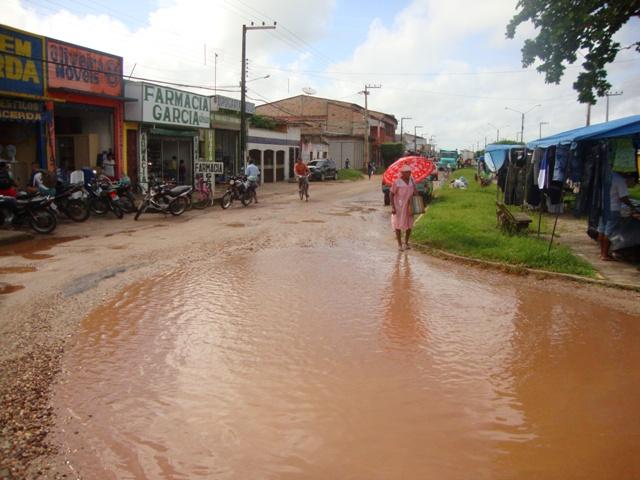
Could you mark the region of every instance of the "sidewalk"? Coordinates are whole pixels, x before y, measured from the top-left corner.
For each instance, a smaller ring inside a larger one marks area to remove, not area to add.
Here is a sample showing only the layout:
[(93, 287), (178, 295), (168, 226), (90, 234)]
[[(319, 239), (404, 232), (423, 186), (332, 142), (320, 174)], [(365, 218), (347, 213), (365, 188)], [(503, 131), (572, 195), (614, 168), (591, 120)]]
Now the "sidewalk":
[(578, 219), (568, 215), (562, 215), (558, 221), (558, 231), (554, 242), (567, 246), (577, 255), (582, 257), (594, 266), (605, 279), (614, 282), (627, 284), (640, 285), (640, 273), (637, 266), (630, 263), (618, 261), (602, 261), (600, 258), (599, 245), (586, 234), (587, 225), (585, 219)]
[(6, 245), (26, 240), (33, 239), (35, 234), (27, 231), (15, 230), (10, 230), (0, 229), (0, 245)]

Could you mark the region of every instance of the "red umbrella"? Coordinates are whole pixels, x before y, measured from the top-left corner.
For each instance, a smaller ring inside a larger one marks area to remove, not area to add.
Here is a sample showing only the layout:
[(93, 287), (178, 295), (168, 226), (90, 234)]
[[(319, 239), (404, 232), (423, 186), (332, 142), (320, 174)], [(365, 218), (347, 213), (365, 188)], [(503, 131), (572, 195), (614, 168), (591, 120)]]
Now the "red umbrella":
[(436, 165), (432, 160), (419, 156), (407, 156), (399, 159), (387, 168), (383, 175), (383, 181), (385, 185), (390, 185), (400, 177), (400, 171), (405, 165), (409, 165), (412, 170), (412, 177), (417, 184), (436, 171)]

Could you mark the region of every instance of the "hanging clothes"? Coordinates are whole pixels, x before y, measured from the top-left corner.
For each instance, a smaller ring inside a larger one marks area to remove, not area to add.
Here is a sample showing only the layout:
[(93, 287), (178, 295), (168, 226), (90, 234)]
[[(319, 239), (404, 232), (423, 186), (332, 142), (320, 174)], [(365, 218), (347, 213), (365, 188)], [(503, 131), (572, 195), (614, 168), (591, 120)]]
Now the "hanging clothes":
[(631, 172), (636, 172), (637, 168), (636, 149), (631, 138), (620, 138), (611, 140), (611, 145), (612, 163), (613, 171), (622, 173)]
[(564, 182), (567, 172), (569, 165), (571, 153), (570, 147), (567, 145), (561, 145), (556, 148), (555, 157), (555, 163), (553, 171), (552, 181), (559, 182)]

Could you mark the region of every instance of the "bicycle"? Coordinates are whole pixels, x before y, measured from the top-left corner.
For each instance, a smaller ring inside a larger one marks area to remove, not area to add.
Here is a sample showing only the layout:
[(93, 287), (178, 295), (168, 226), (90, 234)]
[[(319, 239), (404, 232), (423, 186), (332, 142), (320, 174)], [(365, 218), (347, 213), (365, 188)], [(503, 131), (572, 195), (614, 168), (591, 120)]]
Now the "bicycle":
[(298, 183), (300, 200), (302, 200), (306, 197), (306, 201), (308, 201), (309, 195), (309, 176), (308, 174), (303, 176), (298, 176)]
[(211, 181), (211, 174), (207, 173), (206, 178), (201, 174), (196, 175), (196, 187), (192, 195), (191, 203), (194, 209), (203, 209), (209, 206), (213, 206), (214, 204), (213, 191)]

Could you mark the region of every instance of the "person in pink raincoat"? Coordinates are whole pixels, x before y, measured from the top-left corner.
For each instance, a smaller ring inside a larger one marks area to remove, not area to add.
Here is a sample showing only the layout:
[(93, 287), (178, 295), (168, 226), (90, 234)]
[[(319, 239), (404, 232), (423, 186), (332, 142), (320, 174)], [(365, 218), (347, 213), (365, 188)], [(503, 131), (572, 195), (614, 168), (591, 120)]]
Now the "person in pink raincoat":
[[(413, 224), (413, 217), (412, 198), (416, 191), (416, 187), (411, 175), (411, 167), (407, 165), (401, 169), (401, 176), (392, 183), (390, 190), (390, 197), (392, 209), (392, 226), (395, 231), (399, 250), (402, 251), (410, 248), (409, 241)], [(402, 232), (405, 231), (405, 240), (403, 246), (402, 239)]]

